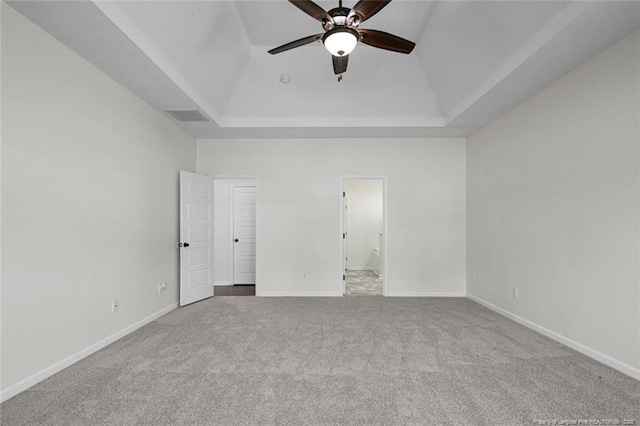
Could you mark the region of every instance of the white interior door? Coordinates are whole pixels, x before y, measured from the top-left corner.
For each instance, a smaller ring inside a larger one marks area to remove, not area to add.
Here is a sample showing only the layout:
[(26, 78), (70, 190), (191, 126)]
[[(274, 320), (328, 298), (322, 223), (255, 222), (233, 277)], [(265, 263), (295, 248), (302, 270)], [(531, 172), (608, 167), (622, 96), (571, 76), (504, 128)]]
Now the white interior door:
[(213, 287), (211, 269), (212, 231), (212, 180), (208, 177), (180, 170), (180, 305), (182, 306), (213, 296)]
[(233, 256), (234, 273), (233, 274), (233, 284), (255, 284), (256, 242), (256, 191), (255, 186), (233, 186), (233, 239), (234, 243)]

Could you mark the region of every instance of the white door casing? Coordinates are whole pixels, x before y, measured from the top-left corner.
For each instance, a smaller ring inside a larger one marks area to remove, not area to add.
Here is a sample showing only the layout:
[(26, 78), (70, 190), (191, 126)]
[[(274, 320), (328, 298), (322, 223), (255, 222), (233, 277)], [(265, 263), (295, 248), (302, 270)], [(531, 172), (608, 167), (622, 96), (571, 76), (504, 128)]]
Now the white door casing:
[(233, 284), (255, 284), (256, 277), (256, 186), (233, 186), (233, 237), (234, 241), (233, 252)]
[(340, 206), (339, 223), (341, 232), (339, 236), (341, 238), (340, 251), (340, 289), (343, 295), (345, 294), (345, 287), (346, 283), (344, 277), (346, 273), (347, 264), (348, 236), (348, 194), (346, 194), (345, 185), (345, 180), (382, 180), (383, 226), (380, 251), (381, 252), (380, 265), (382, 283), (382, 295), (387, 296), (389, 290), (387, 280), (388, 275), (387, 270), (388, 223), (387, 214), (387, 177), (383, 175), (350, 175), (340, 177), (340, 189), (341, 193)]
[(212, 250), (212, 180), (208, 177), (180, 170), (180, 305), (182, 306), (213, 296), (213, 288), (211, 268)]
[(343, 228), (342, 240), (343, 242), (343, 266), (342, 293), (344, 296), (346, 289), (346, 276), (348, 265), (348, 199), (346, 194), (343, 190), (343, 208), (342, 206), (343, 218), (342, 222)]

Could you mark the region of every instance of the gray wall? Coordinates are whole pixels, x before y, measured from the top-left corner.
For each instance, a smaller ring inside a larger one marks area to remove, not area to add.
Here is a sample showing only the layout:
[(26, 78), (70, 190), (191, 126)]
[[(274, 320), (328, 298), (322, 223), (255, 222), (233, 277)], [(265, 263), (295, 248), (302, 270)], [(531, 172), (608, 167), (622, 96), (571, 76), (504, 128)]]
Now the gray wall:
[(257, 293), (263, 295), (341, 295), (340, 229), (341, 191), (340, 177), (350, 175), (387, 175), (388, 230), (387, 287), (390, 295), (465, 294), (465, 139), (328, 140), (304, 139), (300, 140), (198, 140), (198, 173), (213, 175), (257, 176)]
[[(601, 359), (625, 364), (636, 377), (640, 377), (640, 359), (639, 202), (640, 32), (635, 32), (512, 110), (468, 139), (467, 152), (467, 265), (468, 293), (545, 328), (602, 355)], [(512, 297), (512, 287), (518, 287), (519, 298)]]
[[(140, 321), (175, 304), (178, 299), (178, 259), (175, 244), (178, 238), (178, 170), (195, 170), (196, 143), (192, 137), (2, 2), (2, 392), (17, 390), (45, 374), (61, 362)], [(119, 299), (121, 309), (113, 315), (111, 308), (112, 299)], [(168, 289), (160, 296), (157, 289), (161, 281), (166, 281)]]

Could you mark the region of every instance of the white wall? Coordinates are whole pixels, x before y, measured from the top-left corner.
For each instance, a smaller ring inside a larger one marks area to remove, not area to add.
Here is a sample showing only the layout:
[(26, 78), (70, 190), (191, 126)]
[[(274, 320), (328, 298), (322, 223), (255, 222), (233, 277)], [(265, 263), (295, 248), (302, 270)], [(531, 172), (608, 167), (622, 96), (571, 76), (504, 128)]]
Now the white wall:
[[(2, 3), (2, 320), (2, 398), (7, 397), (49, 374), (67, 358), (150, 316), (174, 305), (178, 299), (178, 255), (175, 245), (178, 238), (178, 170), (195, 170), (195, 140), (178, 127), (6, 5)], [(120, 299), (120, 312), (111, 313), (111, 299)], [(168, 290), (159, 296), (157, 288), (161, 280), (167, 283)]]
[(348, 254), (347, 269), (354, 270), (371, 270), (371, 259), (373, 247), (377, 248), (379, 244), (379, 233), (383, 232), (383, 181), (379, 179), (346, 179), (344, 185), (348, 203)]
[(198, 140), (198, 173), (213, 175), (241, 175), (257, 177), (257, 293), (264, 295), (299, 294), (314, 295), (339, 295), (341, 282), (340, 251), (341, 239), (339, 217), (341, 206), (341, 175), (386, 175), (388, 180), (388, 290), (393, 294), (463, 293), (465, 289), (465, 139), (381, 140), (352, 140)]
[[(467, 275), (469, 293), (511, 313), (532, 322), (629, 367), (640, 378), (640, 351), (639, 202), (640, 32), (635, 32), (470, 137), (467, 146)], [(511, 287), (519, 287), (519, 298), (511, 297)]]
[(232, 238), (232, 214), (233, 210), (231, 200), (231, 188), (230, 181), (225, 179), (215, 179), (213, 185), (214, 185), (213, 208), (213, 260), (212, 264), (214, 285), (232, 285), (233, 275), (232, 263), (233, 259), (233, 254), (230, 246), (230, 242)]

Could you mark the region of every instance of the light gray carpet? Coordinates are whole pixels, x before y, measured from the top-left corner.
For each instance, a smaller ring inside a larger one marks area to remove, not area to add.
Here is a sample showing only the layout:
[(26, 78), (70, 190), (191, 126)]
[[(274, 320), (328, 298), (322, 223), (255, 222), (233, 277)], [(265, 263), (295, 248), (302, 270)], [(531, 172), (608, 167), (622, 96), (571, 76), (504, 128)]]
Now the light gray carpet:
[(458, 424), (462, 425), (539, 424), (543, 421), (601, 420), (640, 420), (640, 383), (550, 340), (465, 299), (353, 297), (337, 298), (284, 298), (217, 297), (174, 311), (0, 405), (2, 425), (164, 425), (203, 424), (231, 425), (244, 424), (267, 425), (405, 425)]
[(382, 279), (372, 271), (368, 270), (350, 270), (346, 272), (345, 289), (345, 295), (383, 295), (382, 286)]

